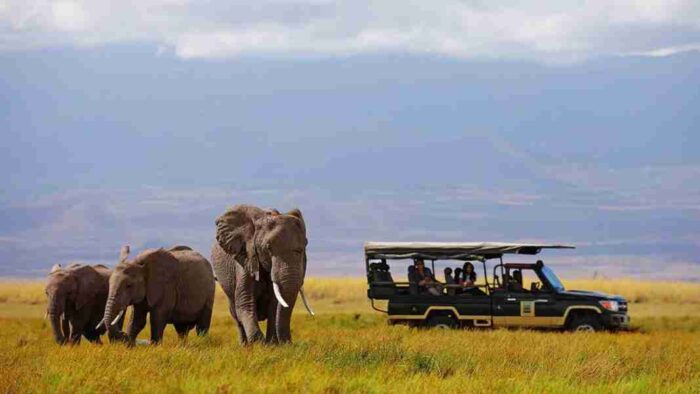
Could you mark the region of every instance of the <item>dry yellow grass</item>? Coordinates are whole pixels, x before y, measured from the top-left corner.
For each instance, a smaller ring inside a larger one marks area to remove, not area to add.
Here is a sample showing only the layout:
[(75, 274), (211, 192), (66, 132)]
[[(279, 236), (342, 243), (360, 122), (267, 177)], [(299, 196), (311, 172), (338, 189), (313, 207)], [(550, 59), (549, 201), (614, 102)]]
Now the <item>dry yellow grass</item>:
[[(578, 280), (564, 280), (565, 286), (570, 289), (590, 290), (622, 295), (633, 303), (657, 303), (700, 304), (700, 283), (660, 281), (656, 282), (630, 279), (600, 279)], [(367, 286), (365, 278), (342, 278), (333, 277), (329, 278), (307, 278), (305, 286), (310, 300), (345, 306), (360, 305), (364, 308), (367, 302), (366, 293)], [(44, 284), (40, 281), (16, 280), (0, 280), (0, 303), (44, 304), (45, 300), (43, 288)], [(217, 299), (219, 303), (226, 301), (225, 297), (217, 286)]]
[(41, 304), (46, 302), (44, 291), (45, 284), (43, 282), (34, 280), (5, 280), (0, 282), (0, 304), (7, 303), (36, 304)]
[(387, 325), (384, 316), (371, 310), (366, 297), (366, 286), (363, 279), (312, 278), (307, 280), (306, 290), (317, 311), (317, 318), (308, 317), (299, 307), (293, 322), (294, 345), (276, 347), (256, 346), (241, 348), (236, 344), (236, 334), (222, 294), (218, 291), (212, 330), (207, 338), (190, 337), (186, 342), (178, 342), (173, 328), (167, 328), (163, 346), (128, 349), (119, 344), (97, 346), (85, 343), (75, 347), (60, 347), (52, 343), (49, 325), (41, 319), (45, 303), (42, 283), (0, 282), (0, 391), (7, 392), (296, 392), (403, 392), (426, 391), (457, 392), (697, 392), (700, 385), (700, 284), (635, 282), (627, 280), (568, 281), (568, 287), (617, 293), (636, 301), (631, 306), (633, 321), (642, 331), (616, 334), (605, 333), (581, 334), (519, 330), (419, 330)]
[(642, 281), (631, 279), (592, 279), (588, 280), (572, 280), (564, 281), (566, 289), (573, 289), (599, 291), (611, 294), (619, 294), (625, 297), (629, 301), (635, 303), (649, 303), (647, 302), (659, 303), (700, 304), (700, 283), (686, 282), (656, 281)]

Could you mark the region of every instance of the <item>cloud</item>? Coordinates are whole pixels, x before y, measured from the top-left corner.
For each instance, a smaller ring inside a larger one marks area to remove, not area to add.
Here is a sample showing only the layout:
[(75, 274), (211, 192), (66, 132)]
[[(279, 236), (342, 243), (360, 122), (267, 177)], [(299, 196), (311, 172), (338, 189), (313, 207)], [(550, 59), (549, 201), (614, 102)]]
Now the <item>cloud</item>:
[(301, 56), (388, 53), (429, 54), (460, 58), (492, 59), (497, 58), (533, 59), (550, 62), (564, 62), (596, 56), (618, 55), (665, 56), (697, 49), (686, 43), (700, 41), (700, 4), (691, 0), (642, 0), (529, 2), (444, 1), (437, 4), (414, 0), (336, 2), (320, 0), (203, 1), (183, 0), (152, 0), (115, 2), (103, 0), (80, 1), (11, 0), (0, 3), (0, 50), (15, 50), (67, 46), (92, 46), (126, 42), (153, 44), (161, 54), (165, 47), (181, 58), (227, 58), (245, 55)]
[(680, 45), (661, 48), (651, 50), (647, 51), (633, 52), (626, 55), (628, 56), (634, 56), (657, 57), (665, 57), (688, 52), (693, 52), (700, 51), (700, 43), (694, 43), (692, 44)]

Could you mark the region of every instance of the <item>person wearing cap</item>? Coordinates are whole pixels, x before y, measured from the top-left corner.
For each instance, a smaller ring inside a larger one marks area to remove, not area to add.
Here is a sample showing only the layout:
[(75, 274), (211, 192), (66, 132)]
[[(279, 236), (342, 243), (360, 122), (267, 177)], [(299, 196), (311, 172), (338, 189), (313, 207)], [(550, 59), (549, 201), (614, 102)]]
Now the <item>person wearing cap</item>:
[(417, 283), (420, 293), (427, 293), (438, 296), (442, 294), (442, 287), (435, 279), (430, 269), (426, 267), (423, 259), (416, 259), (414, 265), (415, 269), (409, 273), (409, 281), (412, 282)]

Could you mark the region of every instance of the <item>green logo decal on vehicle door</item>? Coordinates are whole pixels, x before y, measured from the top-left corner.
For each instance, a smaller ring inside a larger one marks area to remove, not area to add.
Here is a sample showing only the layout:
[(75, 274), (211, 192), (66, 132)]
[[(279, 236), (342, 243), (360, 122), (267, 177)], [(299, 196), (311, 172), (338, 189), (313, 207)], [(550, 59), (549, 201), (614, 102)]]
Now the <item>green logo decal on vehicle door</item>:
[(535, 316), (535, 301), (521, 301), (520, 306), (521, 306), (520, 311), (520, 315), (522, 316), (526, 316), (530, 317)]

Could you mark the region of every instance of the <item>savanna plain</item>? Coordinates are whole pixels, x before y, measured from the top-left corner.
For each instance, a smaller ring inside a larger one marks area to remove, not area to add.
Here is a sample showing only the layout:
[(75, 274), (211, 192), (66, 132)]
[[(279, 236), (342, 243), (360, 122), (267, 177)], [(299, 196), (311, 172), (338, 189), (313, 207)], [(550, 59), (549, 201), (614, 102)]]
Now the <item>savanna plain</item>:
[[(94, 345), (84, 341), (78, 346), (58, 346), (53, 341), (48, 322), (43, 320), (46, 302), (41, 281), (0, 281), (0, 392), (348, 392), (635, 392), (700, 392), (700, 283), (668, 282), (648, 282), (620, 279), (566, 281), (566, 288), (596, 290), (625, 296), (629, 302), (634, 331), (619, 333), (570, 333), (523, 330), (430, 330), (387, 325), (384, 315), (372, 310), (366, 297), (366, 283), (361, 279), (311, 278), (306, 281), (305, 290), (318, 314), (311, 318), (300, 305), (296, 310), (292, 324), (294, 344), (274, 347), (263, 345), (240, 347), (232, 320), (228, 314), (226, 299), (218, 288), (212, 327), (207, 337), (198, 337), (192, 332), (187, 340), (179, 341), (173, 327), (167, 327), (163, 345), (127, 348), (121, 344)], [(149, 338), (148, 326), (140, 337)]]

